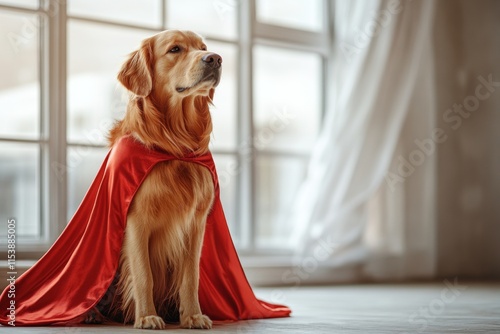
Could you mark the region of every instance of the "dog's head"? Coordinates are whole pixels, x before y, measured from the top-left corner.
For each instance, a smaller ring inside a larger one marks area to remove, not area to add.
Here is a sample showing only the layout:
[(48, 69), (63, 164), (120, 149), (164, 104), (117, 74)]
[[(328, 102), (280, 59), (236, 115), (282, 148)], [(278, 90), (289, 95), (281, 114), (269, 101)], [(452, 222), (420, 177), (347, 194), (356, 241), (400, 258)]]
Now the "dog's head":
[(140, 48), (132, 53), (122, 67), (118, 75), (119, 81), (130, 91), (140, 97), (146, 97), (153, 93), (159, 96), (167, 96), (171, 98), (193, 96), (208, 96), (212, 97), (214, 89), (220, 82), (222, 58), (218, 54), (207, 51), (207, 47), (200, 36), (190, 31), (167, 30), (157, 34), (143, 41)]
[(212, 127), (209, 106), (213, 98), (214, 90), (220, 81), (222, 58), (217, 54), (208, 51), (201, 37), (192, 32), (171, 30), (162, 32), (144, 40), (139, 49), (131, 53), (118, 74), (118, 79), (133, 95), (129, 101), (126, 115), (110, 132), (110, 140), (111, 146), (120, 137), (131, 134), (145, 145), (152, 148), (160, 148), (176, 156), (181, 156), (188, 152), (203, 155), (208, 149)]

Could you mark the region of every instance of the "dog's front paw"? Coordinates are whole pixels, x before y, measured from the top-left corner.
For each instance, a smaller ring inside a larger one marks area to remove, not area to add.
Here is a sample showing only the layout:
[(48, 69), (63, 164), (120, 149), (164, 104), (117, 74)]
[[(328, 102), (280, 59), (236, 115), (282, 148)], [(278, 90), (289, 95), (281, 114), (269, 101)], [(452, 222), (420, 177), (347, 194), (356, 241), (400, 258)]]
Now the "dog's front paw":
[(166, 326), (164, 321), (161, 317), (154, 315), (150, 315), (152, 316), (147, 316), (141, 317), (135, 321), (134, 328), (145, 329), (165, 329)]
[(181, 317), (181, 322), (180, 326), (183, 328), (200, 329), (211, 329), (212, 327), (212, 322), (208, 316), (201, 314), (194, 314), (196, 315)]
[(100, 312), (99, 312), (95, 307), (90, 310), (87, 313), (83, 322), (86, 324), (101, 324), (104, 322), (104, 318)]

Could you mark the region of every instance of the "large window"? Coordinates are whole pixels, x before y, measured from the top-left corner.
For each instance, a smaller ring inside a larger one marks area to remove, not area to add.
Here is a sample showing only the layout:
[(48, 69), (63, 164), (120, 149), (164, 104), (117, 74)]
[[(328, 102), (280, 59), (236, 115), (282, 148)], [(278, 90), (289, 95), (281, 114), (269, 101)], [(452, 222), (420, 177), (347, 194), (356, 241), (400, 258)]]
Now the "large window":
[(5, 243), (7, 220), (12, 217), (17, 220), (18, 251), (43, 251), (51, 244), (74, 213), (107, 152), (106, 134), (114, 120), (122, 118), (127, 98), (115, 77), (127, 54), (137, 48), (141, 40), (159, 31), (172, 28), (193, 30), (205, 37), (209, 48), (223, 56), (223, 79), (217, 89), (212, 113), (214, 129), (211, 145), (220, 177), (222, 200), (235, 243), (241, 252), (256, 253), (282, 249), (291, 230), (287, 222), (288, 212), (304, 173), (310, 150), (318, 133), (323, 112), (329, 18), (325, 0), (76, 0), (0, 0), (0, 104), (2, 119), (0, 123), (0, 236)]

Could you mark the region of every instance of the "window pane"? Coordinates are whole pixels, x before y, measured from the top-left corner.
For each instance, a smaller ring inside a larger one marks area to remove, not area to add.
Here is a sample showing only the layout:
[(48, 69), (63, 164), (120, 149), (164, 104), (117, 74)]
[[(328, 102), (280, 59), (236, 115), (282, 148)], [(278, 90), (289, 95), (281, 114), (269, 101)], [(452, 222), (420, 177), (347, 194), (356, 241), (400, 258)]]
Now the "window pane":
[(109, 149), (105, 148), (74, 147), (70, 147), (67, 152), (68, 198), (68, 221), (70, 220), (78, 207), (100, 168)]
[(40, 191), (39, 187), (40, 183), (39, 166), (39, 146), (35, 144), (0, 143), (0, 236), (3, 238), (6, 234), (7, 220), (13, 217), (16, 221), (17, 237), (26, 237), (35, 238), (40, 235)]
[(256, 6), (257, 16), (258, 20), (264, 23), (282, 26), (299, 29), (314, 31), (321, 31), (323, 27), (323, 17), (324, 5), (323, 0), (257, 0)]
[(254, 142), (258, 150), (273, 149), (301, 152), (307, 151), (311, 148), (319, 130), (321, 114), (321, 94), (322, 90), (321, 81), (321, 57), (315, 54), (261, 46), (255, 46), (254, 51), (254, 129), (255, 137)]
[(13, 6), (18, 7), (23, 7), (35, 9), (38, 8), (38, 0), (0, 0), (0, 4), (5, 5)]
[(256, 245), (260, 248), (283, 248), (289, 238), (291, 231), (288, 214), (292, 205), (299, 186), (305, 175), (306, 165), (306, 161), (300, 158), (284, 157), (268, 157), (260, 156), (257, 161), (257, 180), (256, 212), (257, 232)]
[(0, 79), (0, 102), (3, 120), (0, 124), (0, 136), (35, 139), (39, 137), (40, 119), (39, 114), (40, 96), (38, 58), (39, 47), (38, 42), (39, 33), (37, 28), (40, 24), (36, 15), (0, 12), (0, 36), (5, 37), (0, 39), (0, 63), (3, 64)]
[[(130, 0), (71, 0), (67, 2), (69, 15), (88, 17), (93, 18), (110, 21), (121, 22), (128, 24), (142, 25), (150, 27), (161, 27), (161, 0), (144, 0), (146, 1)], [(112, 38), (107, 43), (114, 41)]]
[(169, 29), (191, 30), (203, 35), (226, 38), (235, 39), (237, 35), (236, 19), (237, 15), (237, 9), (238, 0), (217, 0), (213, 1), (201, 0), (169, 0), (167, 3), (167, 25)]
[(230, 44), (219, 43), (208, 41), (208, 50), (215, 52), (221, 55), (223, 59), (222, 70), (222, 78), (220, 83), (216, 90), (214, 98), (214, 105), (211, 110), (213, 125), (212, 143), (214, 149), (236, 149), (236, 143), (237, 99), (237, 48)]
[[(68, 138), (70, 142), (75, 142), (95, 144), (105, 144), (107, 132), (115, 119), (121, 119), (126, 107), (127, 95), (122, 87), (118, 82), (116, 78), (118, 72), (127, 55), (138, 48), (142, 40), (152, 35), (151, 33), (132, 29), (110, 27), (101, 25), (70, 21), (69, 28), (69, 61), (68, 100)], [(109, 46), (112, 40), (112, 47)]]
[(225, 155), (214, 155), (217, 171), (219, 177), (220, 191), (220, 196), (229, 228), (235, 245), (240, 244), (241, 237), (236, 214), (237, 191), (237, 176), (233, 167), (236, 166), (236, 157)]

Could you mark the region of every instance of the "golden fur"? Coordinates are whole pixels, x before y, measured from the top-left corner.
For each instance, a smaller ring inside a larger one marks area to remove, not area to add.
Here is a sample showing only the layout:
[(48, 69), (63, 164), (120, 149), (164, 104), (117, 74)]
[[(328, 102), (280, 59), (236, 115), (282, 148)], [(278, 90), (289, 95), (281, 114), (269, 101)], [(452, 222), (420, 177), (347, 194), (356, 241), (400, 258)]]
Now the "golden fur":
[[(129, 209), (123, 247), (120, 260), (118, 289), (121, 308), (127, 322), (134, 320), (134, 327), (141, 328), (161, 329), (165, 327), (164, 319), (168, 304), (178, 306), (181, 328), (212, 328), (211, 320), (201, 313), (198, 298), (199, 263), (206, 219), (214, 199), (214, 187), (211, 174), (206, 168), (193, 163), (174, 160), (157, 164), (152, 170), (138, 190)], [(143, 41), (140, 49), (132, 53), (119, 72), (118, 79), (131, 93), (125, 117), (114, 126), (110, 133), (111, 146), (122, 136), (131, 135), (148, 147), (163, 150), (177, 157), (189, 154), (207, 154), (212, 126), (209, 108), (215, 88), (219, 82), (222, 59), (218, 55), (206, 51), (206, 47), (199, 35), (186, 31), (164, 31)]]

